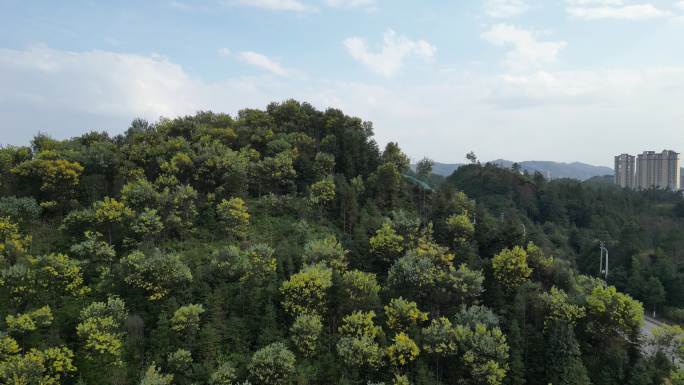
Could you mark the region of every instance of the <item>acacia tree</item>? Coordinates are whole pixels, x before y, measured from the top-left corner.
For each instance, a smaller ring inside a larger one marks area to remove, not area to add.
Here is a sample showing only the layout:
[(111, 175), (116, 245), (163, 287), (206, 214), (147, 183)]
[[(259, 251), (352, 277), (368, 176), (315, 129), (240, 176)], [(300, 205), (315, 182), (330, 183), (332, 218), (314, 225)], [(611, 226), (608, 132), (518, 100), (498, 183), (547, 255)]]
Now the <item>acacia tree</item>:
[(90, 360), (99, 367), (123, 366), (122, 358), (124, 339), (124, 322), (128, 315), (124, 301), (116, 297), (109, 297), (107, 302), (94, 302), (81, 311), (80, 318), (81, 322), (76, 327), (77, 336), (81, 339), (82, 346)]
[(616, 288), (612, 286), (607, 287), (601, 286), (597, 286), (592, 290), (590, 295), (586, 299), (586, 310), (588, 323), (587, 328), (590, 333), (598, 340), (605, 340), (614, 337), (619, 337), (629, 341), (635, 339), (639, 335), (644, 316), (643, 308), (640, 302), (636, 301), (626, 294), (618, 292)]
[(516, 245), (513, 249), (505, 249), (493, 257), (491, 262), (494, 275), (496, 279), (507, 291), (512, 292), (525, 282), (531, 274), (532, 270), (527, 263), (527, 254), (525, 250)]
[(356, 310), (369, 310), (375, 308), (379, 301), (379, 294), (381, 287), (377, 280), (377, 276), (373, 273), (369, 273), (358, 270), (350, 270), (343, 273), (340, 280), (341, 292), (340, 290), (341, 297), (338, 302), (340, 304), (339, 308), (342, 312), (346, 312)]
[(286, 312), (292, 316), (305, 313), (312, 314), (324, 314), (326, 307), (326, 299), (328, 290), (332, 285), (332, 270), (324, 265), (319, 264), (305, 267), (298, 273), (292, 275), (289, 280), (284, 281), (280, 289), (283, 297), (282, 301), (282, 305)]
[(7, 217), (0, 217), (0, 266), (10, 265), (17, 261), (17, 259), (26, 254), (31, 243), (31, 237), (20, 233), (19, 226)]
[(165, 374), (160, 371), (153, 362), (152, 365), (148, 367), (144, 373), (140, 382), (140, 385), (171, 385), (174, 379), (173, 375), (169, 374)]
[(345, 250), (340, 242), (333, 236), (328, 236), (323, 238), (312, 240), (306, 243), (304, 247), (304, 251), (302, 255), (302, 262), (309, 265), (313, 264), (322, 263), (336, 271), (341, 272), (345, 271), (347, 268), (347, 250)]
[(260, 349), (254, 353), (249, 364), (249, 368), (250, 378), (255, 385), (285, 385), (289, 384), (295, 372), (295, 364), (296, 362), (294, 354), (281, 343), (274, 343)]
[(376, 369), (382, 365), (382, 361), (383, 351), (377, 340), (382, 329), (374, 324), (375, 313), (371, 311), (369, 312), (354, 312), (344, 317), (338, 331), (341, 336), (337, 342), (336, 347), (338, 354), (347, 365), (352, 368), (357, 367), (364, 369)]
[(12, 173), (16, 175), (28, 183), (33, 187), (38, 184), (36, 196), (42, 196), (44, 200), (62, 208), (74, 197), (82, 174), (84, 169), (81, 164), (63, 159), (56, 159), (54, 154), (50, 152), (39, 153), (36, 159), (26, 161), (21, 163), (12, 169)]
[(415, 302), (405, 300), (400, 297), (391, 300), (389, 304), (384, 307), (387, 326), (392, 330), (396, 332), (407, 332), (415, 328), (418, 324), (427, 320), (428, 318), (428, 314), (419, 310), (418, 306)]
[(446, 318), (442, 317), (433, 320), (429, 326), (423, 330), (423, 349), (428, 353), (442, 357), (454, 358), (455, 363), (455, 375), (459, 376), (464, 384), (483, 385), (501, 385), (508, 370), (509, 349), (505, 336), (498, 327), (488, 328), (484, 325), (478, 324), (474, 327), (462, 325), (454, 325)]
[(396, 368), (401, 369), (416, 360), (420, 352), (420, 350), (417, 345), (408, 335), (403, 332), (400, 332), (394, 336), (392, 344), (386, 348), (386, 353), (391, 365)]
[(320, 316), (313, 314), (300, 314), (295, 320), (290, 329), (292, 342), (303, 356), (308, 357), (314, 356), (316, 352), (318, 343), (323, 327)]
[(404, 248), (404, 237), (396, 233), (389, 221), (385, 221), (382, 225), (369, 240), (371, 251), (374, 255), (382, 260), (386, 264), (391, 262), (400, 256)]
[(23, 353), (17, 342), (9, 336), (0, 337), (0, 382), (4, 384), (38, 384), (55, 385), (64, 383), (69, 376), (77, 370), (73, 363), (74, 353), (66, 347), (51, 347), (41, 350), (33, 348)]
[(334, 181), (332, 177), (329, 176), (312, 184), (310, 187), (309, 203), (319, 209), (319, 216), (322, 217), (324, 208), (335, 199), (336, 194)]
[(200, 317), (205, 312), (204, 307), (200, 304), (191, 304), (180, 307), (176, 310), (171, 320), (171, 327), (174, 331), (187, 338), (193, 337), (200, 327)]
[(123, 203), (111, 198), (107, 197), (104, 200), (96, 202), (93, 205), (94, 215), (98, 225), (102, 227), (108, 236), (109, 245), (113, 245), (113, 235), (116, 230), (121, 230), (130, 219), (134, 216), (134, 212)]
[(151, 301), (161, 300), (173, 290), (185, 283), (191, 282), (193, 278), (190, 270), (181, 260), (179, 255), (175, 254), (167, 254), (156, 250), (147, 254), (141, 251), (135, 251), (121, 260), (126, 273), (124, 278), (125, 282), (132, 286), (136, 287), (145, 291), (147, 298)]
[(240, 239), (246, 238), (247, 230), (249, 225), (250, 215), (247, 210), (245, 203), (240, 197), (235, 197), (228, 200), (223, 200), (217, 205), (216, 209), (217, 215), (220, 221), (224, 226), (224, 230), (230, 235)]
[(455, 251), (458, 247), (462, 247), (472, 240), (476, 229), (466, 211), (462, 214), (449, 216), (446, 220), (446, 225), (451, 235)]

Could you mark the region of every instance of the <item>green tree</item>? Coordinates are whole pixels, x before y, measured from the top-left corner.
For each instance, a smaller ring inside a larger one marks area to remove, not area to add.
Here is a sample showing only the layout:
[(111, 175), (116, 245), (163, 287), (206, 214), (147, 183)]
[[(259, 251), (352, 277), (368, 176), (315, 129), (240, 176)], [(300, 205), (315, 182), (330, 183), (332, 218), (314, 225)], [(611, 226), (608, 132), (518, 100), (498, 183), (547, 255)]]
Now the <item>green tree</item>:
[(318, 343), (323, 327), (320, 316), (313, 314), (301, 314), (295, 318), (294, 322), (290, 329), (291, 337), (293, 343), (299, 352), (306, 357), (311, 357), (315, 355)]
[(110, 263), (114, 260), (116, 253), (113, 247), (107, 242), (102, 240), (103, 236), (102, 234), (98, 232), (86, 231), (82, 242), (72, 245), (70, 249), (71, 254), (77, 256), (80, 260), (98, 263)]
[(652, 314), (655, 318), (656, 314), (656, 308), (665, 302), (666, 298), (665, 299), (666, 294), (665, 290), (661, 282), (657, 277), (652, 276), (646, 281), (646, 285), (644, 289), (644, 299), (647, 304), (651, 306), (652, 310)]
[(345, 271), (348, 263), (346, 254), (348, 253), (334, 236), (329, 236), (319, 239), (311, 240), (305, 244), (302, 256), (302, 262), (306, 265), (311, 265), (321, 263), (326, 265), (336, 271), (341, 272)]
[(148, 367), (143, 376), (139, 384), (140, 385), (171, 385), (173, 381), (174, 376), (170, 374), (164, 374), (158, 369), (154, 363)]
[(74, 353), (66, 347), (52, 347), (44, 350), (32, 349), (23, 354), (19, 353), (18, 345), (15, 342), (16, 348), (13, 353), (0, 358), (0, 381), (4, 384), (23, 384), (59, 385), (65, 382), (70, 375), (77, 370), (73, 363)]
[(193, 363), (192, 355), (190, 351), (183, 349), (179, 349), (174, 352), (169, 354), (167, 358), (167, 362), (169, 367), (171, 368), (173, 372), (182, 376), (188, 376), (191, 372), (191, 367)]
[(399, 206), (399, 197), (402, 185), (402, 176), (400, 171), (394, 163), (383, 163), (369, 176), (368, 183), (371, 191), (379, 207), (388, 210)]
[(133, 286), (145, 291), (149, 300), (155, 301), (162, 299), (168, 295), (172, 290), (185, 283), (191, 282), (193, 278), (190, 270), (181, 260), (179, 255), (175, 254), (166, 254), (156, 250), (147, 254), (140, 251), (135, 251), (122, 259), (122, 263), (126, 271), (125, 282)]
[(395, 336), (391, 345), (387, 347), (387, 355), (390, 362), (394, 367), (401, 368), (416, 360), (420, 352), (420, 350), (417, 345), (409, 336), (402, 332), (395, 335)]
[(456, 353), (458, 349), (456, 331), (449, 319), (445, 317), (441, 317), (431, 320), (430, 325), (422, 330), (423, 344), (423, 349), (428, 353), (430, 353), (444, 356)]
[(657, 327), (652, 330), (648, 343), (656, 352), (661, 352), (671, 359), (673, 366), (677, 360), (681, 361), (684, 360), (684, 329), (678, 325), (665, 325), (663, 326)]
[(292, 316), (304, 313), (313, 314), (324, 314), (326, 307), (326, 301), (327, 293), (332, 285), (332, 272), (330, 268), (320, 264), (305, 267), (298, 273), (292, 275), (289, 280), (284, 281), (280, 289), (282, 296), (282, 305), (286, 312)]
[(199, 330), (200, 326), (201, 315), (205, 312), (204, 307), (200, 304), (191, 304), (180, 307), (176, 310), (171, 320), (171, 328), (178, 333), (185, 336), (192, 336)]
[(62, 203), (67, 202), (74, 196), (84, 169), (81, 164), (63, 159), (54, 159), (52, 153), (45, 152), (41, 154), (35, 159), (22, 162), (10, 171), (30, 184), (37, 184), (40, 194), (45, 200)]
[(373, 254), (380, 258), (383, 262), (388, 263), (399, 257), (404, 249), (404, 238), (400, 235), (398, 235), (392, 227), (390, 221), (385, 221), (380, 229), (376, 231), (375, 235), (371, 237), (369, 241), (371, 250)]
[(53, 296), (58, 294), (79, 297), (86, 295), (90, 292), (90, 288), (85, 285), (83, 274), (80, 263), (64, 254), (49, 254), (31, 260), (32, 267), (36, 272), (37, 285), (45, 292)]
[(563, 322), (569, 325), (574, 326), (578, 320), (585, 316), (585, 308), (579, 305), (571, 303), (567, 294), (561, 289), (559, 289), (553, 286), (548, 293), (543, 293), (541, 296), (541, 300), (547, 308), (547, 314), (545, 320), (545, 325), (558, 321)]
[(47, 305), (32, 311), (20, 314), (12, 315), (7, 315), (5, 319), (6, 320), (7, 330), (11, 333), (24, 333), (34, 331), (38, 329), (50, 326), (54, 318), (50, 307)]
[(419, 179), (425, 181), (429, 178), (432, 173), (433, 166), (434, 162), (428, 158), (422, 158), (416, 165), (416, 173)]
[(351, 270), (343, 272), (341, 280), (342, 293), (343, 297), (341, 301), (343, 305), (344, 310), (365, 309), (372, 309), (379, 301), (379, 294), (381, 287), (377, 280), (376, 274), (364, 272), (357, 270)]
[(405, 300), (400, 297), (391, 300), (389, 304), (384, 307), (387, 326), (392, 330), (396, 332), (407, 332), (411, 330), (421, 323), (428, 319), (428, 314), (419, 310), (418, 306), (415, 302)]
[(230, 362), (226, 361), (226, 362), (221, 363), (211, 375), (209, 379), (209, 385), (233, 385), (236, 379), (236, 371), (234, 367)]
[(446, 225), (450, 232), (455, 247), (461, 247), (463, 246), (472, 239), (475, 233), (475, 227), (466, 211), (462, 214), (449, 216), (446, 220)]
[(334, 179), (330, 176), (325, 178), (312, 184), (310, 187), (309, 203), (314, 206), (319, 207), (320, 213), (318, 214), (322, 215), (323, 209), (325, 207), (331, 202), (335, 199), (336, 193)]
[(572, 324), (560, 319), (553, 319), (547, 326), (547, 332), (545, 348), (545, 370), (548, 383), (563, 385), (588, 385), (591, 383), (588, 377), (586, 369), (582, 361), (580, 349), (572, 328)]
[(500, 284), (502, 284), (508, 291), (513, 291), (528, 279), (533, 270), (527, 265), (527, 254), (524, 248), (517, 246), (512, 249), (505, 249), (493, 257), (491, 262), (494, 276)]
[(108, 237), (109, 243), (112, 246), (114, 239), (114, 233), (117, 229), (121, 229), (134, 215), (133, 210), (125, 206), (125, 204), (114, 199), (107, 197), (104, 200), (93, 203), (93, 208), (98, 225), (102, 226)]
[(600, 340), (613, 336), (632, 340), (639, 335), (644, 316), (643, 308), (640, 302), (634, 300), (628, 295), (618, 292), (616, 288), (612, 286), (607, 287), (597, 286), (592, 290), (590, 295), (586, 298), (586, 309), (587, 317), (589, 322), (587, 328), (594, 336)]
[(389, 142), (386, 146), (384, 151), (382, 155), (382, 161), (387, 164), (392, 164), (396, 167), (399, 172), (405, 172), (409, 170), (410, 166), (410, 162), (408, 157), (403, 153), (399, 147), (398, 143), (394, 142)]
[(249, 364), (249, 368), (250, 378), (255, 385), (283, 385), (290, 384), (295, 372), (295, 355), (281, 343), (274, 343), (260, 349), (254, 353)]
[(378, 336), (381, 330), (374, 322), (375, 313), (371, 311), (369, 312), (354, 312), (344, 317), (338, 331), (341, 336), (337, 342), (336, 347), (338, 354), (345, 364), (351, 367), (374, 368), (379, 368), (382, 364), (383, 351), (377, 340)]
[(335, 157), (331, 154), (323, 152), (318, 152), (315, 157), (314, 162), (314, 167), (317, 178), (322, 178), (333, 173), (335, 166)]
[(81, 341), (83, 348), (87, 353), (87, 357), (101, 367), (114, 366), (123, 366), (122, 358), (124, 339), (124, 322), (127, 317), (127, 313), (124, 302), (120, 299), (115, 297), (111, 297), (105, 302), (94, 302), (82, 310), (80, 316), (81, 321), (76, 328), (77, 335)]
[(16, 223), (12, 222), (8, 217), (0, 217), (0, 265), (9, 264), (16, 262), (18, 258), (26, 254), (31, 243), (31, 237), (21, 234), (19, 227)]
[(217, 205), (216, 210), (219, 219), (225, 227), (226, 232), (230, 235), (240, 239), (245, 238), (249, 224), (250, 216), (244, 201), (240, 197), (236, 197), (229, 200), (223, 200)]

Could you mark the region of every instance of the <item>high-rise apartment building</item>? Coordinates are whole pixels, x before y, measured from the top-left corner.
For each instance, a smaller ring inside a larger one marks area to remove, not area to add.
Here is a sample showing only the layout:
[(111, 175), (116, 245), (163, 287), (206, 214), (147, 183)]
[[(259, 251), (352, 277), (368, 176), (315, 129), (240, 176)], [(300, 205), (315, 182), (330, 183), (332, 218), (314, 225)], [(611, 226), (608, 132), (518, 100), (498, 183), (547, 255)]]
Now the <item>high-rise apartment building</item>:
[(615, 166), (614, 183), (619, 186), (625, 188), (635, 188), (635, 157), (631, 155), (627, 154), (622, 154), (615, 157)]
[(646, 151), (637, 156), (635, 184), (637, 189), (648, 189), (652, 188), (665, 189), (676, 191), (680, 189), (680, 179), (681, 177), (679, 153), (670, 150), (666, 150), (661, 153), (657, 153), (653, 151)]

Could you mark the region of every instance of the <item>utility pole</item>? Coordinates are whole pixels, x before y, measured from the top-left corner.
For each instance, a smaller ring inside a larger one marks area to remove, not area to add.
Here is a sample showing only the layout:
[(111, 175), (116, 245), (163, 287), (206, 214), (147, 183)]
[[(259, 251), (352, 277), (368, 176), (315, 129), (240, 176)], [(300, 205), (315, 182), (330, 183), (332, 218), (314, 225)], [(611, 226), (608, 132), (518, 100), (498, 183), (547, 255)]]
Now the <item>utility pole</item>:
[[(604, 241), (600, 241), (600, 273), (604, 275), (606, 280), (607, 280), (608, 274), (608, 264), (609, 262), (608, 255), (609, 257), (608, 250), (605, 246), (605, 242)], [(604, 257), (605, 259), (605, 266), (604, 263)]]

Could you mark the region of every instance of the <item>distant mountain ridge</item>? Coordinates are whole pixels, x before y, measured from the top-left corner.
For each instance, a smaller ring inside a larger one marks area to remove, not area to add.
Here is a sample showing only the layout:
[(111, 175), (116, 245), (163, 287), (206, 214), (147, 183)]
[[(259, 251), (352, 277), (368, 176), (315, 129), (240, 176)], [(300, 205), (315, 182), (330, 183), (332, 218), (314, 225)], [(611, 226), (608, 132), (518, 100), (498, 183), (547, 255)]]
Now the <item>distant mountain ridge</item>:
[[(539, 172), (546, 177), (551, 179), (568, 178), (584, 181), (594, 177), (598, 177), (608, 175), (613, 175), (613, 169), (605, 166), (597, 166), (579, 162), (568, 163), (548, 161), (524, 161), (517, 162), (520, 166), (522, 171), (526, 171), (529, 173)], [(435, 162), (433, 166), (433, 173), (444, 176), (450, 176), (456, 169), (465, 164), (454, 164)], [(515, 162), (502, 159), (499, 159), (489, 162), (498, 165), (502, 167), (511, 168)]]

